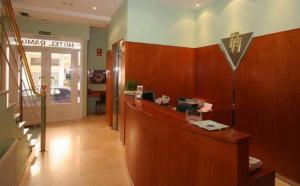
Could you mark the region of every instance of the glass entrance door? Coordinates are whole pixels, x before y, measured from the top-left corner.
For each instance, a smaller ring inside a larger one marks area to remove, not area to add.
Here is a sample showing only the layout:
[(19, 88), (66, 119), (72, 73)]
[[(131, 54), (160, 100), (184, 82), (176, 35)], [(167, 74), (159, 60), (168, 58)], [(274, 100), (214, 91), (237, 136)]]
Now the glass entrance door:
[(43, 50), (30, 50), (26, 52), (27, 56), (35, 83), (39, 89), (43, 83), (47, 86), (47, 121), (50, 122), (59, 121), (80, 119), (82, 115), (81, 111), (80, 90), (80, 72), (79, 68), (80, 64), (80, 52), (77, 50), (49, 49), (45, 49)]
[(79, 60), (77, 51), (70, 51), (62, 52), (61, 51), (49, 52), (50, 63), (49, 69), (50, 69), (48, 81), (48, 87), (50, 87), (48, 93), (48, 120), (53, 121), (72, 120), (81, 118), (81, 107), (80, 102), (78, 99), (78, 94), (80, 93), (80, 89), (77, 85), (80, 78), (79, 70), (78, 65), (78, 60)]

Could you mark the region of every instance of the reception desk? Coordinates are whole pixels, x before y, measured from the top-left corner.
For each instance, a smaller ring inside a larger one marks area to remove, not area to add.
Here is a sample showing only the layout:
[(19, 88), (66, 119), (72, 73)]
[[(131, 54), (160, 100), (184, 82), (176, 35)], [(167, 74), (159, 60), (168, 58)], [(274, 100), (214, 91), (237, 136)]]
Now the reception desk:
[(274, 186), (274, 171), (267, 169), (264, 167), (250, 175), (248, 170), (249, 145), (251, 136), (247, 134), (237, 131), (231, 128), (219, 131), (215, 131), (211, 132), (201, 129), (186, 122), (184, 114), (175, 111), (169, 108), (158, 105), (147, 101), (137, 100), (130, 98), (125, 98), (124, 113), (125, 147), (126, 159), (128, 171), (134, 185), (137, 186), (185, 186), (251, 186)]

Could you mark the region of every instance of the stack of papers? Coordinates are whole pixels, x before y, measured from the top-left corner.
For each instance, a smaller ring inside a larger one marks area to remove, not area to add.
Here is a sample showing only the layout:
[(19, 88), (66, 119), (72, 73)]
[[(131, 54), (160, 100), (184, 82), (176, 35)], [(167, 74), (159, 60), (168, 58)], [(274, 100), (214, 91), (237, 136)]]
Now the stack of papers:
[(203, 107), (197, 111), (202, 112), (208, 112), (212, 111), (212, 107), (213, 105), (209, 103), (205, 102), (203, 103)]
[(191, 123), (201, 128), (203, 128), (210, 131), (217, 130), (219, 130), (230, 127), (227, 125), (226, 125), (219, 123), (216, 122), (211, 120), (206, 120), (202, 121), (198, 120), (200, 121), (191, 121)]

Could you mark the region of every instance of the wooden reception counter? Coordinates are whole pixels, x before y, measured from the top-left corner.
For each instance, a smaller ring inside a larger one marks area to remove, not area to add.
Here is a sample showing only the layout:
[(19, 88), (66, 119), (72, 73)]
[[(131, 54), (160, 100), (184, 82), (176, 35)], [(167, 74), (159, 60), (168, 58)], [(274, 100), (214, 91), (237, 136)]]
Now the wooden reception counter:
[(184, 114), (175, 111), (169, 108), (158, 105), (147, 101), (137, 100), (130, 98), (126, 98), (124, 106), (125, 144), (126, 159), (128, 171), (134, 185), (137, 186), (177, 186), (247, 186), (274, 186), (274, 171), (263, 168), (254, 173), (249, 176), (248, 169), (248, 164), (250, 135), (231, 129), (210, 132), (199, 128), (186, 122)]

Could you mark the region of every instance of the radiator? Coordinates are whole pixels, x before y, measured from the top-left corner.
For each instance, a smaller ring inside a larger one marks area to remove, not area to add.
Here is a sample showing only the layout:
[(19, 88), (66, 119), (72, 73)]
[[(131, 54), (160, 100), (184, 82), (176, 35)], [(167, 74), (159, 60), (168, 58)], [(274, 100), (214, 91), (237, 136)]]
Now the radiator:
[(7, 151), (5, 153), (0, 160), (0, 186), (16, 186), (17, 184), (17, 179), (16, 160), (16, 154), (17, 140), (14, 140), (14, 141)]

